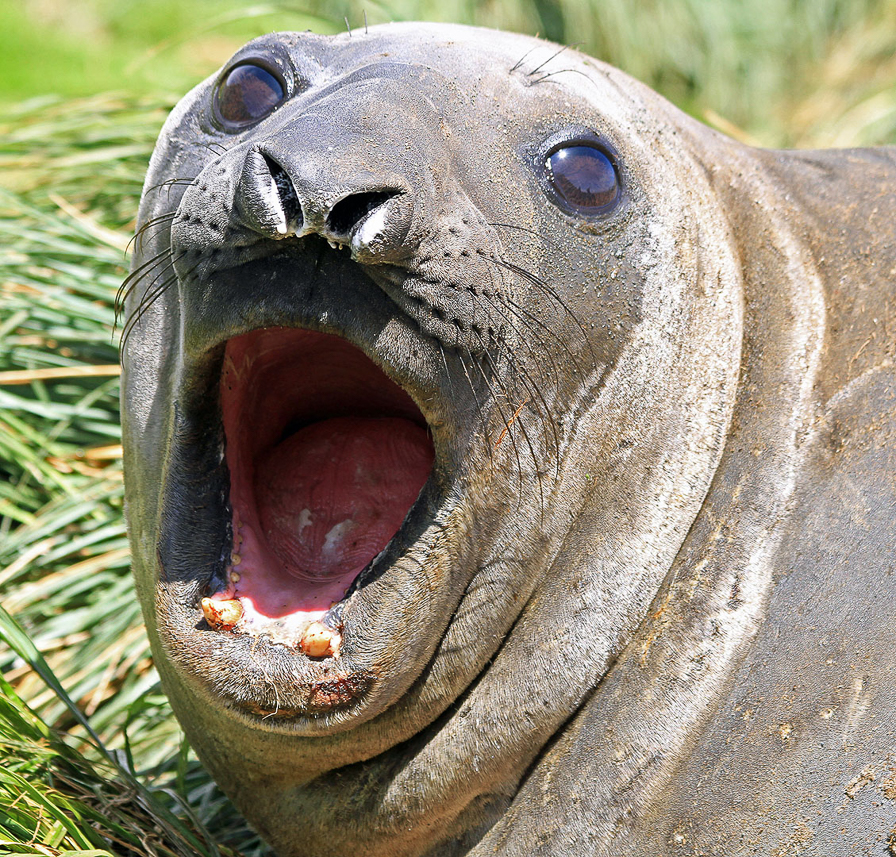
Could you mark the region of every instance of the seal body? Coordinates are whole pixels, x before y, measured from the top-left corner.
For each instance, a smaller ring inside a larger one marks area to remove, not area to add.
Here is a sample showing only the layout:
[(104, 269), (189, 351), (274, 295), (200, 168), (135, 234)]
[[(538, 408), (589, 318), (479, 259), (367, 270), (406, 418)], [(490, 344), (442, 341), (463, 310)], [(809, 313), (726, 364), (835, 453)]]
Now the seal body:
[(254, 41), (179, 104), (161, 132), (144, 190), (133, 271), (126, 285), (123, 414), (128, 512), (138, 589), (162, 680), (192, 745), (237, 805), (281, 855), (881, 854), (892, 845), (896, 787), (894, 552), (896, 393), (894, 389), (895, 151), (768, 152), (747, 148), (703, 127), (624, 74), (575, 52), (529, 38), (447, 25), (391, 25), (329, 38), (285, 32)]

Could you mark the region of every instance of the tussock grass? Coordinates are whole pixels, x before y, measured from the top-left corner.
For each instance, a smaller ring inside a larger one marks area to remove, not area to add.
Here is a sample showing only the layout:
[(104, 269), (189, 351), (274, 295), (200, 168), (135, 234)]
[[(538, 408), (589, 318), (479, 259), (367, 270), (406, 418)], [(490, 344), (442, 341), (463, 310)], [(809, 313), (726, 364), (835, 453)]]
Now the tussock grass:
[[(31, 4), (0, 0), (0, 15), (8, 25), (0, 30), (0, 97), (9, 98), (15, 85), (28, 92), (60, 86), (73, 95), (127, 86), (131, 92), (185, 91), (249, 38), (276, 29), (338, 33), (347, 23), (356, 28), (396, 20), (455, 21), (540, 35), (563, 44), (574, 44), (634, 75), (701, 119), (720, 118), (723, 130), (740, 129), (743, 136), (769, 146), (878, 144), (894, 140), (893, 58), (896, 54), (896, 0), (590, 0), (282, 0), (247, 4), (244, 0), (141, 0), (139, 16), (130, 5), (110, 0), (48, 0)], [(31, 60), (36, 50), (42, 55), (39, 64)]]
[[(15, 853), (216, 854), (215, 840), (253, 854), (262, 846), (190, 755), (159, 686), (129, 572), (129, 554), (122, 511), (123, 492), (118, 404), (118, 356), (113, 334), (113, 300), (127, 265), (125, 254), (150, 149), (169, 105), (104, 96), (67, 104), (49, 99), (25, 104), (0, 125), (0, 169), (6, 189), (0, 189), (0, 594), (0, 671), (6, 676), (0, 688), (0, 851)], [(202, 825), (215, 829), (214, 840)]]
[[(0, 854), (215, 854), (210, 828), (221, 852), (262, 853), (262, 847), (188, 752), (158, 684), (129, 575), (129, 558), (123, 517), (116, 344), (112, 334), (114, 294), (127, 268), (125, 255), (149, 152), (172, 99), (101, 95), (74, 101), (47, 96), (25, 102), (0, 116), (0, 601), (0, 758)], [(803, 5), (783, 0), (680, 0), (523, 0), (484, 4), (466, 0), (397, 0), (389, 5), (311, 1), (305, 11), (362, 25), (364, 7), (369, 21), (422, 18), (460, 21), (540, 33), (561, 42), (582, 42), (583, 49), (612, 62), (659, 89), (686, 109), (741, 137), (770, 144), (847, 145), (895, 142), (896, 131), (896, 0), (825, 0)]]
[[(0, 749), (5, 763), (0, 770), (0, 850), (5, 853), (74, 857), (104, 857), (108, 855), (151, 855), (155, 857), (193, 857), (199, 855), (230, 857), (234, 851), (217, 845), (182, 795), (171, 789), (153, 788), (146, 776), (136, 776), (129, 746), (119, 753), (109, 752), (85, 716), (64, 691), (41, 653), (7, 611), (0, 607), (0, 637), (44, 682), (86, 734), (80, 749), (63, 742), (61, 734), (23, 702), (12, 684), (0, 678)], [(182, 776), (180, 783), (182, 793), (186, 784)]]

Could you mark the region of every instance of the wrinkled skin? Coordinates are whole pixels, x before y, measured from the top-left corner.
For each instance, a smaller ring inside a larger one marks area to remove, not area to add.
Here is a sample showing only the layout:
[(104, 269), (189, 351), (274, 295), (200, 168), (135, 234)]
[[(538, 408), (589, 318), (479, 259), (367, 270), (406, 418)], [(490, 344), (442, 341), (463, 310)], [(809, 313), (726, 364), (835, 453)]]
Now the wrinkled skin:
[[(222, 787), (280, 855), (884, 854), (896, 814), (894, 463), (896, 391), (894, 387), (896, 166), (894, 151), (767, 152), (746, 148), (696, 123), (626, 75), (575, 52), (520, 36), (450, 26), (392, 25), (329, 38), (287, 32), (256, 39), (230, 62), (261, 59), (285, 81), (285, 100), (255, 124), (228, 130), (214, 112), (213, 77), (186, 96), (161, 131), (140, 210), (141, 237), (128, 292), (123, 411), (128, 514), (139, 593), (162, 680), (191, 743)], [(204, 623), (199, 600), (225, 586), (236, 529), (228, 503), (236, 445), (222, 427), (224, 342), (259, 328), (301, 328), (347, 339), (411, 397), (431, 439), (432, 469), (399, 530), (326, 619), (341, 632), (338, 656), (309, 657), (298, 642)], [(585, 136), (613, 155), (621, 190), (612, 210), (593, 217), (562, 206), (546, 184), (543, 166), (551, 144)], [(330, 217), (340, 200), (378, 193), (379, 226), (361, 235), (366, 209), (350, 212), (351, 235)]]

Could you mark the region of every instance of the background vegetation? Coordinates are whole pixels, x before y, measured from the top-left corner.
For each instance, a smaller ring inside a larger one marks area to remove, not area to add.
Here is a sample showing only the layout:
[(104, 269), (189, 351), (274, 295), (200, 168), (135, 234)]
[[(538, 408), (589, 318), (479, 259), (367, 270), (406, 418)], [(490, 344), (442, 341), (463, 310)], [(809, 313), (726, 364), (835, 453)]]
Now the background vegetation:
[(158, 686), (131, 586), (122, 511), (117, 362), (111, 301), (127, 267), (126, 252), (145, 166), (158, 128), (178, 95), (213, 70), (246, 39), (275, 28), (334, 32), (345, 27), (396, 19), (451, 20), (541, 34), (563, 43), (572, 41), (651, 84), (692, 114), (742, 139), (769, 145), (864, 145), (896, 142), (896, 0), (490, 0), (410, 0), (247, 5), (229, 0), (0, 0), (0, 599), (0, 759), (0, 854), (210, 854), (231, 848), (250, 853), (264, 850), (190, 756)]
[(705, 121), (728, 123), (767, 146), (876, 144), (892, 139), (896, 123), (896, 2), (892, 0), (634, 0), (310, 0), (252, 3), (239, 0), (0, 0), (0, 104), (51, 92), (80, 97), (113, 90), (158, 98), (180, 93), (211, 72), (247, 39), (274, 29), (312, 30), (328, 34), (344, 28), (346, 19), (353, 27), (393, 20), (436, 20), (461, 22), (539, 34), (560, 43), (577, 43), (582, 49), (628, 71)]

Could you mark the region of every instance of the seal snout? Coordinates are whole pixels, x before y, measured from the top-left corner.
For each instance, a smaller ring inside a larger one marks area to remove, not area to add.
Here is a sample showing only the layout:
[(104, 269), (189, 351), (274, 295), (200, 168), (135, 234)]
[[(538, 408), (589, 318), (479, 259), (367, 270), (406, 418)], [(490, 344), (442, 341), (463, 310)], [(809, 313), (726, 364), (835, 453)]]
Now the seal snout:
[(301, 176), (293, 177), (287, 168), (271, 155), (258, 148), (252, 148), (247, 154), (236, 186), (233, 206), (234, 216), (249, 230), (273, 240), (316, 234), (324, 238), (334, 247), (347, 246), (358, 261), (376, 264), (389, 261), (402, 249), (410, 227), (413, 214), (413, 195), (399, 182), (379, 182), (367, 172), (353, 180), (327, 181), (327, 170), (312, 167), (304, 181)]

